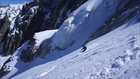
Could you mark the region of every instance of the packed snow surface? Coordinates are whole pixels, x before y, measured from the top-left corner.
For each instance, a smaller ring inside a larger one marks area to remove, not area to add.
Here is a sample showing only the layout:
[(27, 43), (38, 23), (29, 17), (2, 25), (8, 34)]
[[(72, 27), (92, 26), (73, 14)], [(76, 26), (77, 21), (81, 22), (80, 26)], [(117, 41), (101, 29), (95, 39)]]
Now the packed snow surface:
[(110, 0), (112, 1), (108, 0), (89, 0), (81, 6), (76, 10), (69, 15), (68, 19), (65, 20), (59, 29), (57, 34), (56, 35), (54, 42), (56, 46), (62, 49), (64, 49), (70, 46), (74, 43), (84, 38), (86, 39), (87, 38), (96, 30), (98, 29), (108, 16), (114, 13), (115, 10), (119, 4), (122, 0)]
[[(1, 79), (140, 79), (140, 31), (139, 33), (140, 27), (140, 22), (137, 21), (137, 17), (136, 16), (129, 20), (128, 20), (122, 25), (118, 28), (98, 38), (91, 41), (86, 44), (87, 50), (84, 52), (81, 51), (81, 47), (85, 41), (96, 29), (100, 27), (100, 26), (109, 15), (113, 14), (114, 11), (116, 7), (120, 2), (122, 0), (88, 0), (88, 1), (72, 13), (69, 15), (68, 19), (64, 21), (64, 22), (58, 31), (56, 30), (43, 31), (43, 32), (36, 33), (34, 37), (36, 38), (37, 46), (39, 46), (43, 40), (52, 38), (51, 39), (52, 41), (51, 45), (59, 47), (65, 50), (56, 50), (52, 51), (52, 54), (43, 59), (39, 58), (36, 59), (32, 62), (25, 63), (20, 61), (20, 57), (21, 51), (27, 47), (28, 45), (27, 46), (28, 41), (19, 48), (11, 57), (12, 57), (12, 61), (6, 64), (6, 70), (8, 66), (8, 68), (10, 72), (5, 76)], [(54, 38), (50, 37), (54, 36)], [(5, 59), (7, 58), (3, 58), (3, 60)]]
[[(139, 79), (140, 77), (140, 39), (139, 34), (140, 36), (139, 27), (140, 23), (136, 22), (130, 20), (118, 28), (107, 34), (103, 36), (89, 42), (86, 45), (88, 49), (84, 52), (81, 51), (81, 46), (83, 42), (82, 40), (76, 43), (70, 47), (64, 50), (60, 51), (54, 51), (52, 55), (44, 59), (39, 58), (30, 63), (26, 63), (18, 62), (17, 64), (9, 74), (2, 78), (3, 79), (11, 78), (12, 79), (62, 79), (110, 79), (108, 78), (117, 79)], [(17, 69), (21, 68), (23, 70), (22, 71)]]
[(47, 39), (51, 37), (52, 37), (52, 35), (56, 33), (58, 30), (58, 29), (54, 30), (49, 30), (36, 33), (35, 33), (34, 37), (36, 40), (36, 46), (39, 46), (43, 40)]

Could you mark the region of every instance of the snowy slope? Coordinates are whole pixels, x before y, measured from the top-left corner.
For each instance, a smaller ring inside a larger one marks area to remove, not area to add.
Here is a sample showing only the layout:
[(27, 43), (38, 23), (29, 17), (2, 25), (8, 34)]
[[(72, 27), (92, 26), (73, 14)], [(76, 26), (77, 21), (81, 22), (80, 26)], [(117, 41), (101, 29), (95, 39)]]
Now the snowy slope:
[(10, 58), (10, 56), (4, 57), (0, 56), (0, 69), (1, 69), (5, 61), (9, 58)]
[[(26, 70), (27, 69), (28, 71), (28, 68), (27, 67), (31, 64), (29, 63), (20, 62), (20, 56), (23, 50), (27, 48), (28, 46), (29, 41), (28, 41), (19, 48), (18, 49), (13, 55), (5, 57), (0, 57), (2, 62), (1, 61), (1, 65), (0, 68), (2, 66), (5, 61), (9, 58), (12, 58), (10, 59), (11, 61), (5, 64), (4, 69), (6, 71), (12, 71), (3, 78), (5, 79), (10, 78), (12, 76), (16, 74), (18, 74)], [(38, 47), (41, 43), (43, 41), (46, 39), (50, 38), (51, 36), (52, 38), (53, 33), (54, 35), (57, 30), (48, 30), (44, 31), (35, 33), (34, 37), (36, 40), (36, 45), (34, 45)], [(39, 64), (37, 63), (33, 64), (35, 65)]]
[(52, 37), (52, 35), (56, 33), (58, 30), (58, 29), (54, 30), (49, 30), (36, 33), (35, 32), (34, 38), (38, 40), (36, 40), (36, 45), (34, 46), (39, 46), (43, 40), (48, 39), (51, 37)]
[(83, 39), (83, 38), (87, 39), (91, 34), (99, 28), (108, 16), (112, 15), (119, 4), (122, 0), (110, 0), (112, 1), (108, 0), (88, 0), (86, 3), (81, 6), (76, 10), (69, 15), (68, 19), (65, 20), (59, 29), (54, 41), (56, 46), (62, 49), (64, 49), (68, 47), (74, 43), (78, 41)]
[[(140, 73), (139, 75), (140, 69), (140, 43), (140, 39), (139, 35), (140, 35), (139, 29), (140, 23), (136, 22), (133, 21), (135, 20), (130, 20), (118, 28), (109, 33), (90, 42), (86, 44), (87, 48), (88, 48), (86, 52), (81, 52), (80, 44), (82, 44), (82, 40), (76, 43), (67, 49), (66, 49), (62, 51), (54, 51), (53, 56), (51, 56), (46, 59), (37, 59), (30, 64), (28, 66), (23, 73), (18, 74), (11, 77), (9, 78), (16, 79), (65, 79), (110, 79), (108, 78), (115, 79), (139, 79), (140, 77)], [(13, 69), (14, 72), (17, 69)], [(6, 77), (3, 77), (3, 79), (6, 79)], [(9, 74), (12, 73), (11, 71)], [(22, 67), (24, 67), (23, 64)]]
[[(140, 61), (140, 34), (139, 30), (140, 22), (137, 21), (138, 17), (136, 16), (127, 21), (122, 25), (118, 28), (103, 36), (89, 42), (86, 45), (88, 49), (84, 52), (81, 51), (81, 47), (88, 37), (98, 28), (99, 28), (108, 16), (113, 14), (114, 13), (117, 6), (122, 1), (120, 0), (89, 0), (79, 8), (69, 15), (69, 17), (62, 25), (58, 31), (56, 30), (42, 31), (44, 32), (35, 33), (36, 45), (34, 46), (39, 46), (43, 41), (47, 39), (51, 39), (52, 43), (48, 45), (53, 48), (50, 49), (51, 53), (51, 54), (46, 55), (44, 59), (38, 58), (34, 60), (31, 62), (27, 62), (25, 63), (20, 61), (20, 57), (21, 51), (27, 48), (28, 46), (28, 41), (19, 48), (11, 57), (12, 57), (11, 61), (6, 64), (5, 69), (10, 71), (7, 75), (2, 78), (3, 79), (111, 79), (139, 79), (140, 77), (140, 73), (139, 75), (140, 69), (139, 63)], [(58, 50), (57, 47), (58, 47), (65, 50)], [(47, 49), (47, 47), (45, 48), (43, 49)], [(57, 46), (56, 48), (54, 47)], [(5, 59), (4, 57), (3, 60)]]

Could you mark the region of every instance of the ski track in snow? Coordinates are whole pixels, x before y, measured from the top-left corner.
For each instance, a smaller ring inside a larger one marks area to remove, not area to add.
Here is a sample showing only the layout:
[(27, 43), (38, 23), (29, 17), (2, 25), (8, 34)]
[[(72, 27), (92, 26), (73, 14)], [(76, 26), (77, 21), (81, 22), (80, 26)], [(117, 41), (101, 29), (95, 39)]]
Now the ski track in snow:
[[(139, 61), (140, 55), (140, 48), (138, 44), (138, 34), (132, 34), (132, 35), (117, 37), (113, 37), (113, 41), (112, 38), (106, 40), (102, 42), (101, 43), (96, 41), (95, 45), (94, 45), (91, 43), (89, 43), (87, 51), (83, 52), (77, 52), (80, 50), (77, 50), (71, 54), (74, 54), (69, 58), (67, 58), (61, 62), (59, 63), (63, 63), (55, 70), (54, 71), (55, 74), (59, 74), (59, 76), (55, 75), (57, 77), (51, 77), (46, 75), (47, 78), (48, 77), (54, 79), (109, 79), (107, 78), (114, 79), (120, 79), (122, 75), (122, 74), (126, 74), (126, 71), (133, 71), (133, 69), (128, 68), (130, 67), (134, 68), (133, 67), (134, 64)], [(99, 56), (102, 58), (101, 56), (105, 54), (103, 53), (107, 53), (109, 51), (111, 55), (108, 54), (108, 56), (106, 55), (108, 57), (111, 59), (104, 60), (104, 57), (103, 59), (97, 59), (98, 62), (96, 64), (95, 60), (97, 60), (93, 57)], [(100, 65), (104, 63), (107, 61), (111, 61), (110, 65), (104, 66)], [(63, 70), (65, 74), (65, 72), (66, 72), (67, 75), (61, 74), (60, 76), (59, 72), (57, 73), (58, 70)], [(112, 50), (116, 50), (115, 49), (120, 53), (116, 53), (116, 56), (112, 54), (111, 54)], [(87, 67), (82, 65), (81, 64), (85, 62), (90, 62), (88, 63), (86, 63), (89, 69), (84, 68)], [(76, 70), (71, 70), (71, 66), (73, 69), (73, 64), (74, 65), (78, 66), (78, 67), (74, 68)], [(122, 77), (126, 79), (130, 78), (135, 79), (132, 74), (132, 78), (130, 75), (128, 78), (125, 78), (124, 76)], [(93, 61), (94, 64), (90, 64), (90, 65), (88, 64), (92, 62), (89, 61)], [(138, 70), (135, 71), (134, 69), (134, 73), (136, 73), (136, 71), (138, 71), (139, 73), (140, 70)], [(136, 79), (139, 78), (140, 74), (139, 76), (138, 74)], [(87, 76), (81, 76), (84, 75), (87, 74)], [(102, 37), (99, 39), (103, 39)], [(111, 58), (112, 57), (114, 57), (114, 61), (113, 58)], [(80, 66), (79, 68), (79, 66), (77, 65), (81, 65)], [(131, 28), (133, 27), (132, 25)], [(44, 79), (45, 79), (45, 77), (43, 78)], [(76, 63), (80, 63), (78, 64)], [(64, 70), (68, 70), (66, 71)], [(121, 44), (118, 44), (119, 43)], [(120, 50), (122, 51), (119, 51)]]
[[(40, 65), (35, 67), (34, 68), (14, 77), (13, 79), (18, 79), (22, 77), (23, 77), (23, 79), (67, 79), (122, 79), (120, 78), (129, 79), (138, 79), (140, 76), (139, 74), (138, 76), (139, 68), (138, 64), (140, 57), (140, 47), (138, 41), (139, 43), (139, 38), (136, 28), (137, 30), (139, 24), (134, 24), (133, 26), (129, 26), (129, 27), (121, 31), (120, 30), (125, 26), (122, 26), (115, 30), (101, 37), (89, 42), (86, 46), (89, 48), (84, 52), (81, 52), (81, 48), (77, 49), (69, 54), (57, 59), (52, 62), (50, 62), (44, 63), (41, 67)], [(62, 53), (68, 52), (72, 48), (76, 46), (74, 45), (68, 49), (67, 49), (63, 51), (59, 51), (55, 53), (54, 52), (52, 57), (56, 57), (55, 56), (60, 54), (60, 53), (64, 54)], [(130, 31), (131, 30), (130, 34), (126, 32)], [(33, 74), (26, 74), (30, 72)], [(125, 34), (123, 35), (121, 37), (121, 34)], [(46, 61), (47, 59), (46, 60), (42, 60), (42, 61)], [(59, 53), (59, 54), (56, 53), (60, 52)], [(119, 30), (119, 34), (118, 32)], [(56, 66), (57, 64), (57, 68)]]
[(52, 68), (48, 70), (44, 70), (43, 72), (39, 73), (35, 74), (37, 75), (27, 77), (27, 79), (39, 79), (44, 76), (46, 75), (53, 70), (56, 66), (53, 66)]

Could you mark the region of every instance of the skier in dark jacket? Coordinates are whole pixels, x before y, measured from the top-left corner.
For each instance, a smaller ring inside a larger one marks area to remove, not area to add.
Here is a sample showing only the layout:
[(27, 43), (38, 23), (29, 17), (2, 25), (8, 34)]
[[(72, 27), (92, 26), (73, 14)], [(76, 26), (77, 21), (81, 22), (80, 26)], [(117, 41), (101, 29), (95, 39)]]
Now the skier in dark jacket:
[(83, 46), (82, 47), (83, 52), (86, 51), (87, 47), (85, 45)]

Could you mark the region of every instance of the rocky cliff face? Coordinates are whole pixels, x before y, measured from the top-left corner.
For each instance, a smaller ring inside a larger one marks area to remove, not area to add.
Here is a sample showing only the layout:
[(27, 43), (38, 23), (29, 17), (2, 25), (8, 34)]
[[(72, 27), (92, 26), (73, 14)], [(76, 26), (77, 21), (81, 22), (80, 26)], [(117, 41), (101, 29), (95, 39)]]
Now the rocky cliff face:
[[(16, 5), (10, 4), (12, 5), (5, 5), (0, 7), (1, 8), (0, 11), (0, 46), (1, 44), (0, 49), (0, 54), (6, 56), (4, 55), (9, 55), (12, 51), (13, 53), (15, 49), (16, 50), (17, 47), (15, 46), (19, 46), (14, 44), (18, 44), (18, 41), (14, 39), (19, 37), (17, 37), (18, 35), (18, 33), (14, 31), (13, 26), (14, 28), (14, 24), (16, 17), (20, 11), (22, 7), (23, 6), (18, 4)], [(17, 43), (14, 42), (16, 41)], [(14, 36), (13, 34), (14, 32)]]
[(2, 51), (1, 50), (1, 55), (6, 56), (10, 54), (13, 54), (15, 50), (28, 40), (33, 38), (34, 33), (49, 29), (58, 29), (62, 23), (67, 17), (69, 13), (70, 13), (81, 5), (88, 0), (35, 0), (32, 2), (28, 3), (24, 3), (22, 9), (19, 14), (14, 17), (15, 18), (15, 22), (14, 23), (13, 28), (10, 28), (10, 25), (14, 19), (13, 19), (10, 21), (9, 22), (7, 17), (2, 18), (0, 21), (0, 33), (3, 35), (0, 35), (0, 43), (3, 43), (1, 47)]
[[(41, 50), (37, 50), (38, 53), (37, 53), (33, 56), (34, 51), (31, 51), (34, 49), (35, 41), (34, 36), (35, 32), (38, 32), (46, 30), (54, 29), (58, 29), (63, 22), (68, 16), (68, 14), (69, 14), (80, 6), (85, 2), (88, 0), (35, 0), (32, 2), (28, 3), (24, 3), (23, 6), (19, 6), (15, 7), (9, 5), (7, 6), (1, 6), (0, 8), (7, 8), (7, 9), (1, 10), (0, 13), (0, 54), (3, 56), (7, 56), (14, 53), (18, 48), (26, 42), (28, 41), (28, 47), (24, 50), (22, 52), (20, 59), (25, 62), (27, 62), (32, 61), (34, 57), (44, 57), (42, 56), (46, 54), (42, 54), (40, 55)], [(9, 61), (7, 62), (5, 62), (2, 68), (0, 71), (1, 75), (0, 76), (1, 77), (7, 74), (10, 71), (4, 71), (3, 68), (4, 67), (6, 63), (11, 62)], [(49, 48), (44, 52), (49, 51), (47, 52), (51, 51), (48, 49), (51, 47), (47, 47)], [(41, 49), (42, 46), (40, 46), (40, 49)]]
[[(114, 13), (110, 16), (107, 18), (106, 19), (103, 23), (104, 24), (101, 24), (100, 28), (97, 29), (86, 42), (90, 41), (91, 40), (95, 39), (105, 34), (110, 32), (111, 31), (115, 29), (119, 26), (123, 24), (127, 21), (135, 17), (137, 17), (139, 22), (139, 13), (138, 12), (140, 8), (139, 7), (139, 2), (136, 0), (132, 2), (130, 1), (132, 0), (128, 0), (126, 1), (123, 2), (123, 0), (116, 9)], [(32, 52), (35, 54), (32, 56), (31, 55), (32, 59), (31, 59), (32, 61), (34, 57), (39, 57), (43, 58), (43, 57), (47, 55), (45, 54), (52, 53), (50, 52), (54, 50), (54, 49), (51, 49), (50, 44), (52, 41), (51, 37), (50, 39), (44, 40), (37, 50), (36, 52)], [(55, 50), (58, 49), (60, 50), (61, 49), (57, 48)], [(57, 33), (58, 35), (58, 32)]]

